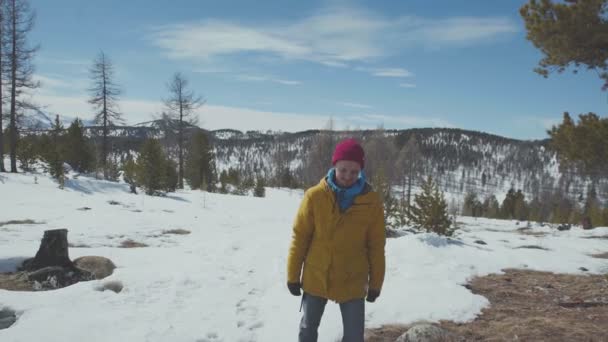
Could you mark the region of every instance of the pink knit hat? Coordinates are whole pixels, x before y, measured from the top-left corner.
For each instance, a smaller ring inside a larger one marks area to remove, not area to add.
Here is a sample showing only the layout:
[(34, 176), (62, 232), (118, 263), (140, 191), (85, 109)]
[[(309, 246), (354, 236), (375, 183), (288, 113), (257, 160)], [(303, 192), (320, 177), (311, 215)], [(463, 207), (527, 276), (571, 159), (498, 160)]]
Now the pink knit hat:
[(338, 143), (333, 154), (332, 159), (332, 165), (341, 160), (348, 160), (357, 162), (361, 166), (362, 170), (364, 166), (364, 151), (360, 144), (354, 139), (350, 138), (351, 139), (346, 139)]

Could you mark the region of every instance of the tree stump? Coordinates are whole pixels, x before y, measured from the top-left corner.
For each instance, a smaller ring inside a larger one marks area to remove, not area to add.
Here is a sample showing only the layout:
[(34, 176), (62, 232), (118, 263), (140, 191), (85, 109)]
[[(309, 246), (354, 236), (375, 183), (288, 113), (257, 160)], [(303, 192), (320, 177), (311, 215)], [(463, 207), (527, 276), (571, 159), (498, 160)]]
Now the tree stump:
[(69, 268), (75, 268), (69, 257), (68, 252), (67, 229), (56, 229), (54, 230), (46, 230), (44, 234), (38, 251), (33, 259), (24, 262), (23, 269), (29, 271), (37, 270), (46, 267), (53, 266), (57, 266)]

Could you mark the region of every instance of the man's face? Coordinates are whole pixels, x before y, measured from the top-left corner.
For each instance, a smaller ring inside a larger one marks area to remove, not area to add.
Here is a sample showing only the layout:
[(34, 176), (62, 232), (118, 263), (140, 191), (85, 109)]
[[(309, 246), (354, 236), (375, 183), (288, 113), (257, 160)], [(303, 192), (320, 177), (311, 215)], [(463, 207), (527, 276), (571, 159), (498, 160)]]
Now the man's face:
[(347, 188), (353, 185), (356, 181), (360, 172), (361, 168), (357, 162), (348, 160), (341, 160), (335, 163), (336, 179), (337, 185), (343, 188)]

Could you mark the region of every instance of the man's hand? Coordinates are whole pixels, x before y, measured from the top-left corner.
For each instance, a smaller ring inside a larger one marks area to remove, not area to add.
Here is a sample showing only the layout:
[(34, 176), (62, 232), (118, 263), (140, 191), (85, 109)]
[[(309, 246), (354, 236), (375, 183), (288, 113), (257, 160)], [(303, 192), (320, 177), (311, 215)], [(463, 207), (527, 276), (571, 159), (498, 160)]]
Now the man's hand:
[(299, 283), (289, 283), (288, 281), (287, 286), (292, 295), (296, 296), (300, 296), (301, 294), (301, 284)]
[(379, 290), (369, 289), (368, 291), (366, 300), (369, 302), (373, 303), (379, 296), (380, 295), (380, 291)]

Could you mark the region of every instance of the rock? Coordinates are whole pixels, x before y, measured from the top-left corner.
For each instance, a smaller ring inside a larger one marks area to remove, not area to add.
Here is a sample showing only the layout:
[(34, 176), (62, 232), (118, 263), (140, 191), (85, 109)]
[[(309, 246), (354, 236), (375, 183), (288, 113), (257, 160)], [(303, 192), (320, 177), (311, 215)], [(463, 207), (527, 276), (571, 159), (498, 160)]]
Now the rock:
[(78, 268), (89, 272), (93, 274), (94, 279), (102, 279), (112, 274), (116, 267), (110, 259), (104, 257), (98, 256), (84, 256), (78, 258), (73, 261), (74, 265)]
[(584, 271), (584, 272), (589, 271), (587, 268), (583, 267), (579, 267), (579, 270)]
[(0, 312), (0, 330), (3, 329), (9, 328), (10, 326), (16, 322), (16, 313), (12, 310), (7, 308), (3, 308)]
[(476, 240), (473, 242), (479, 244), (483, 245), (487, 245), (487, 243), (485, 241), (481, 240)]
[(557, 227), (557, 228), (559, 231), (570, 230), (571, 226), (570, 224), (562, 224)]
[(423, 324), (418, 324), (413, 326), (398, 338), (395, 342), (443, 342), (458, 341), (455, 335), (440, 327), (435, 325), (425, 323)]

